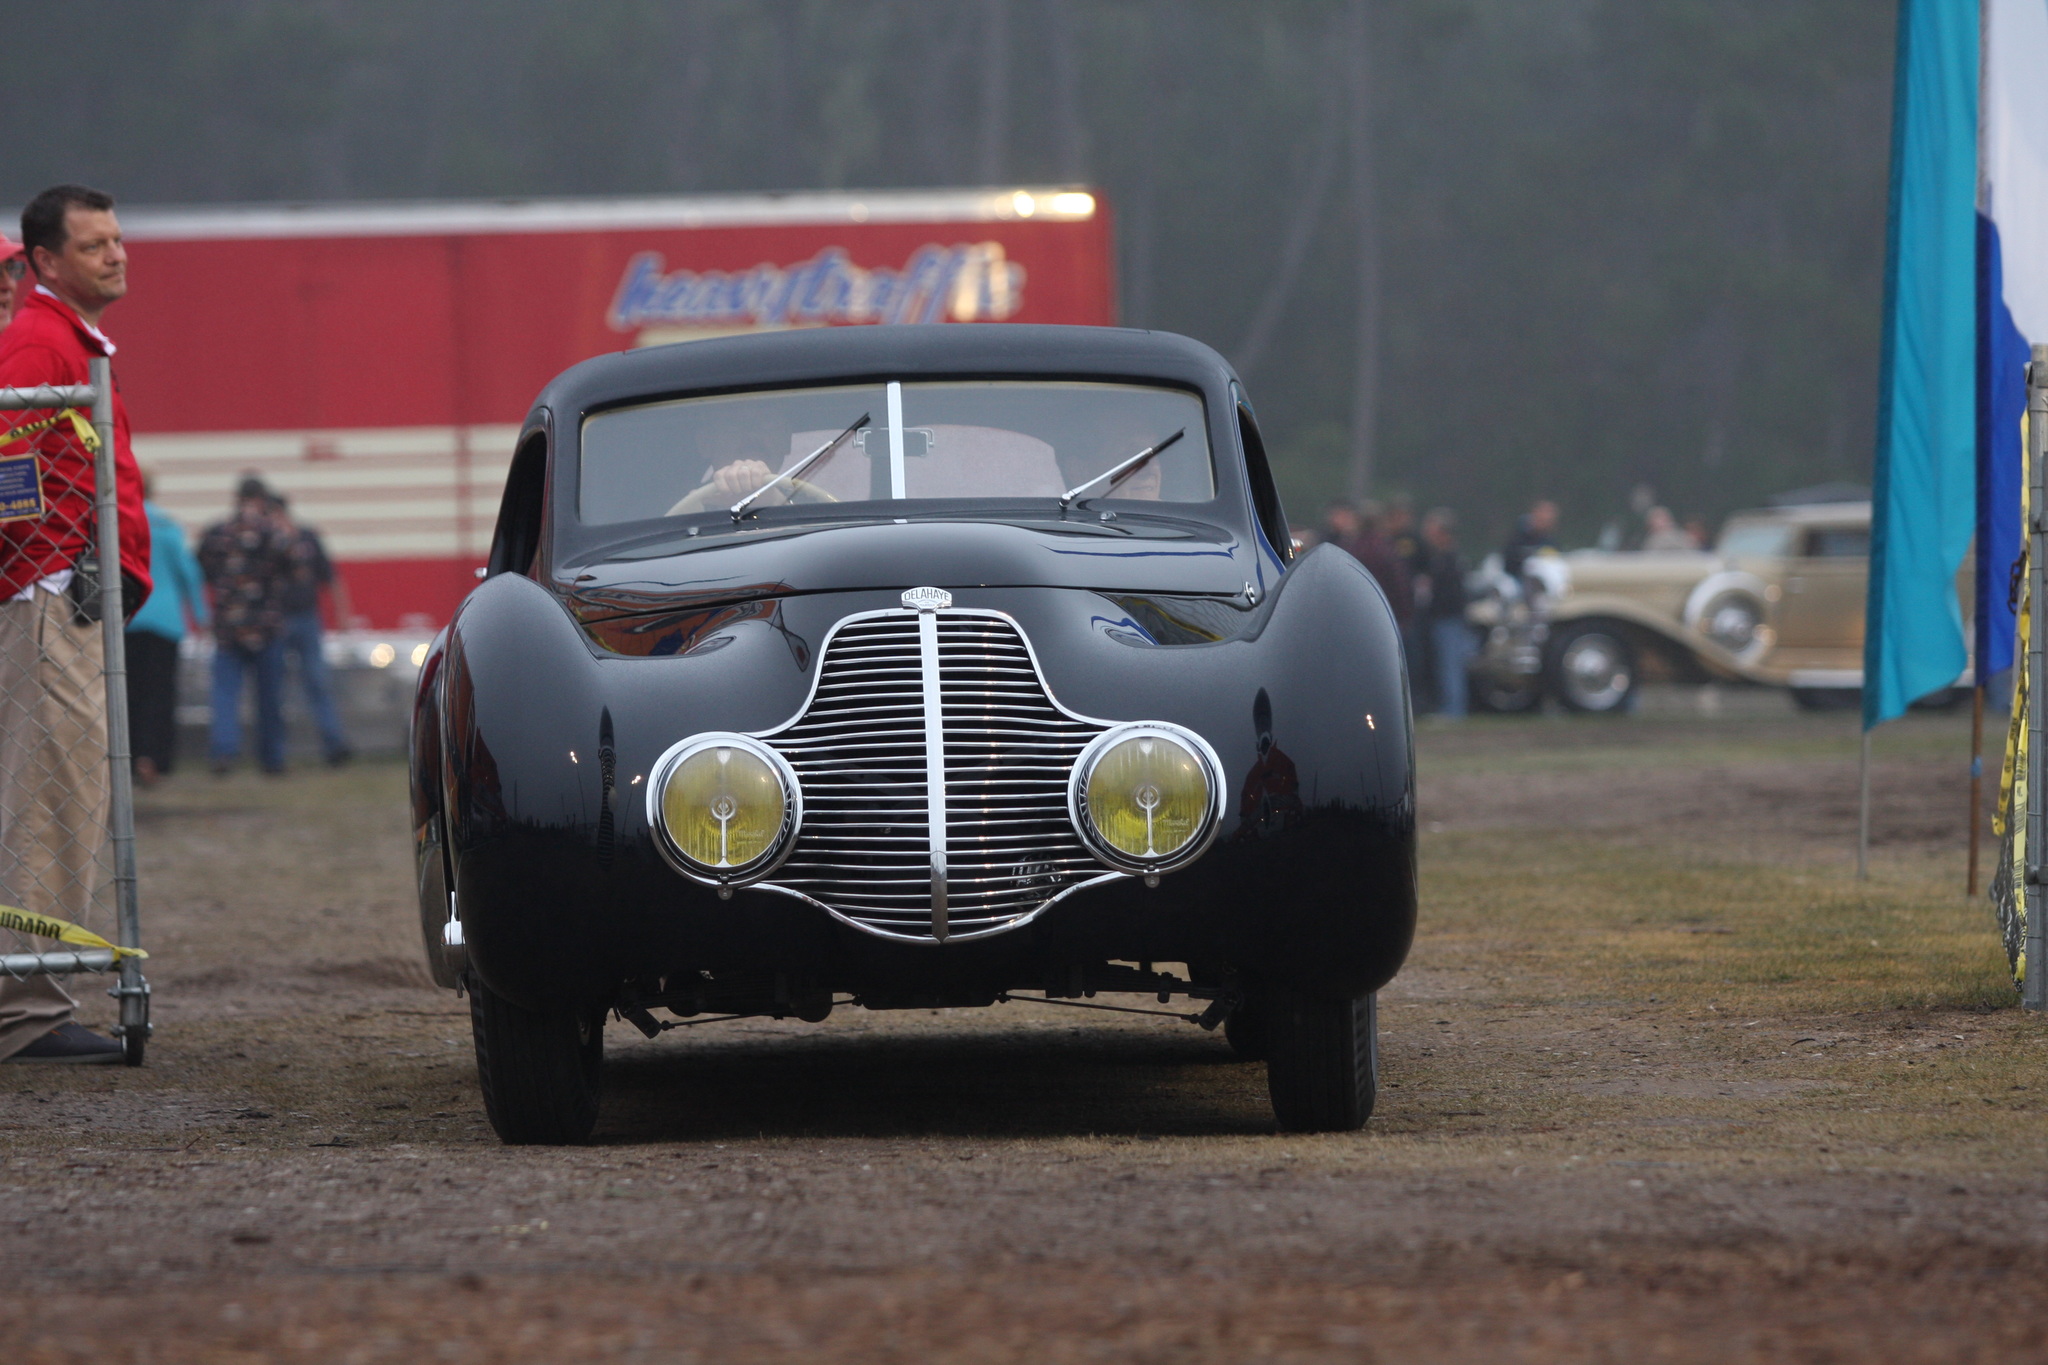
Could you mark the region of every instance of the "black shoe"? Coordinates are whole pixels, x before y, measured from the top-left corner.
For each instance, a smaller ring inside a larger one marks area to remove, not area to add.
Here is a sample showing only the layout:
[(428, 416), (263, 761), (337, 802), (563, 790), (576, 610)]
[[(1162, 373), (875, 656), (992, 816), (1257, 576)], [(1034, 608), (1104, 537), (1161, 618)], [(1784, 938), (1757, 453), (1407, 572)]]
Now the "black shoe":
[(331, 768), (340, 768), (350, 763), (354, 755), (352, 749), (344, 747), (330, 752), (325, 757), (326, 764)]
[(113, 1063), (120, 1062), (124, 1055), (123, 1045), (117, 1040), (93, 1033), (75, 1022), (68, 1022), (52, 1030), (4, 1060), (9, 1061), (80, 1064)]

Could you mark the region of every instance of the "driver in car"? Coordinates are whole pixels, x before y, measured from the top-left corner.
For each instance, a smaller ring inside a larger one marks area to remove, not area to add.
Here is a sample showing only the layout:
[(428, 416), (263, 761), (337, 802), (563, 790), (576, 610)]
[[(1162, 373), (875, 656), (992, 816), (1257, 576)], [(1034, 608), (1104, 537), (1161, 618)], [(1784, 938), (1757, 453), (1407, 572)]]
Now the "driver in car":
[[(670, 508), (667, 515), (689, 515), (727, 506), (756, 491), (774, 479), (777, 472), (766, 459), (750, 455), (709, 468), (702, 483)], [(1155, 433), (1135, 423), (1124, 423), (1105, 436), (1099, 457), (1089, 463), (1095, 470), (1107, 469), (1141, 451), (1157, 438)], [(1155, 457), (1096, 495), (1132, 500), (1159, 501), (1163, 490), (1162, 460)], [(782, 442), (762, 432), (734, 430), (706, 443), (724, 451), (745, 446), (780, 459)], [(833, 501), (832, 495), (799, 478), (767, 494), (764, 502)]]

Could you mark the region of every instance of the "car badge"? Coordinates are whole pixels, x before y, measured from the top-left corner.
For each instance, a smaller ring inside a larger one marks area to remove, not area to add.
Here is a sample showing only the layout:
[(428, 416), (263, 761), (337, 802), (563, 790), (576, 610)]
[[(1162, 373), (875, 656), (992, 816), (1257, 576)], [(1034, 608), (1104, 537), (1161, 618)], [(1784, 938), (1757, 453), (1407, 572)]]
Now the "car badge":
[(904, 608), (922, 612), (934, 612), (952, 607), (953, 598), (950, 593), (940, 588), (929, 586), (921, 586), (904, 592), (900, 598)]

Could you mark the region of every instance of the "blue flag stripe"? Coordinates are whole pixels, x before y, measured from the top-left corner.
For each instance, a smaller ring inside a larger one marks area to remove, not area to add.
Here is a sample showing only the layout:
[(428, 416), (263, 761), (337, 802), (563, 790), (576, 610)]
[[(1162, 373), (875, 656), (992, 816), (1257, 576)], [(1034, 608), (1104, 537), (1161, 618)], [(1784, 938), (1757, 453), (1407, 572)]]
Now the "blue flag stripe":
[(1976, 222), (1979, 26), (1976, 0), (1902, 0), (1899, 13), (1883, 350), (1865, 647), (1864, 724), (1868, 729), (1901, 714), (1915, 699), (1953, 683), (1968, 657), (1954, 582), (1968, 548), (1976, 517)]

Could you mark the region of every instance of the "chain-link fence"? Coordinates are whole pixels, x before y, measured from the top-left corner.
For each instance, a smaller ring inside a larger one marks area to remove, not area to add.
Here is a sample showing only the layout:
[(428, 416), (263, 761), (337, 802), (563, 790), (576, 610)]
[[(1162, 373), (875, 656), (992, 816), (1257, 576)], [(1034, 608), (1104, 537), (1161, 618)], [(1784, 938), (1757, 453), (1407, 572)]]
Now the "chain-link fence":
[(139, 1064), (148, 1034), (148, 986), (140, 970), (129, 743), (110, 373), (106, 360), (94, 360), (90, 385), (0, 390), (0, 606), (0, 926), (0, 1042), (11, 1053), (26, 1034), (70, 1018), (81, 973), (116, 973), (120, 1037), (128, 1063)]

